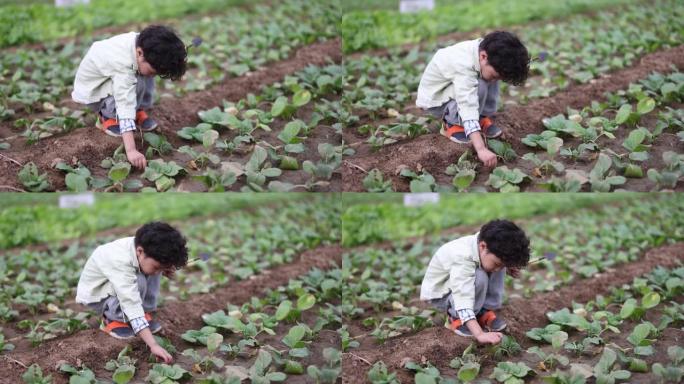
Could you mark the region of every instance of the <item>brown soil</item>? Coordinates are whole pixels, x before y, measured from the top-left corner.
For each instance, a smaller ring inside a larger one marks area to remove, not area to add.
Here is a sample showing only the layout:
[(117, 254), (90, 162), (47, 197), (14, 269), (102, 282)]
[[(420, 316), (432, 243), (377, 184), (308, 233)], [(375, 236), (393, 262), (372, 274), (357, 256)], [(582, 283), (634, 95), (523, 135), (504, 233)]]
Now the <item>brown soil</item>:
[[(506, 332), (521, 340), (525, 339), (525, 332), (531, 328), (544, 326), (547, 321), (546, 316), (547, 312), (571, 306), (572, 302), (585, 302), (593, 299), (598, 294), (606, 294), (610, 288), (631, 282), (633, 278), (649, 271), (657, 266), (672, 267), (684, 261), (684, 242), (648, 250), (642, 260), (621, 265), (617, 268), (608, 270), (589, 279), (581, 280), (552, 292), (538, 294), (531, 299), (515, 298), (511, 299), (501, 312), (501, 316), (507, 320), (509, 326)], [(401, 382), (413, 382), (413, 375), (402, 368), (402, 364), (407, 358), (417, 362), (428, 361), (439, 368), (447, 367), (452, 358), (461, 355), (463, 351), (470, 343), (469, 339), (456, 337), (444, 327), (433, 327), (414, 334), (391, 339), (384, 344), (368, 348), (352, 349), (343, 356), (343, 383), (358, 383), (367, 382), (367, 373), (371, 364), (383, 360), (390, 371), (396, 371)], [(449, 340), (448, 344), (442, 340)]]
[[(671, 73), (671, 64), (680, 69), (684, 67), (684, 45), (656, 52), (643, 57), (635, 66), (606, 75), (584, 85), (573, 85), (551, 97), (533, 101), (526, 105), (511, 106), (497, 116), (497, 123), (507, 134), (507, 139), (520, 156), (530, 151), (520, 140), (530, 133), (539, 133), (544, 130), (542, 118), (566, 112), (568, 107), (579, 109), (590, 104), (594, 100), (603, 100), (605, 93), (627, 88), (629, 84), (646, 77), (652, 72)], [(406, 140), (381, 148), (375, 152), (366, 144), (358, 145), (356, 155), (348, 159), (342, 167), (343, 192), (359, 192), (365, 190), (362, 183), (367, 171), (377, 168), (388, 178), (392, 180), (395, 191), (409, 191), (408, 180), (399, 176), (396, 171), (403, 164), (414, 170), (421, 167), (431, 173), (439, 184), (451, 184), (451, 176), (445, 175), (444, 170), (451, 164), (455, 163), (458, 158), (469, 147), (450, 142), (437, 133), (430, 133), (411, 140)], [(664, 141), (651, 150), (649, 154), (655, 162), (659, 161), (663, 151), (673, 149), (672, 144)], [(360, 138), (350, 129), (343, 136), (345, 142), (356, 143)], [(645, 182), (639, 181), (627, 186), (630, 190), (643, 190)], [(482, 178), (486, 179), (488, 172), (481, 172), (474, 185), (478, 185)], [(522, 167), (524, 162), (520, 160), (516, 163), (508, 164), (509, 168)]]
[[(164, 325), (163, 335), (171, 340), (176, 346), (187, 345), (179, 336), (189, 329), (200, 329), (203, 325), (200, 315), (225, 308), (228, 303), (238, 305), (248, 301), (252, 296), (259, 296), (266, 290), (287, 284), (290, 279), (303, 274), (314, 268), (327, 269), (341, 264), (342, 249), (338, 246), (327, 246), (304, 252), (293, 263), (277, 267), (245, 280), (217, 290), (211, 293), (193, 298), (192, 302), (169, 302), (157, 311), (157, 317)], [(114, 358), (128, 342), (116, 340), (95, 329), (89, 329), (70, 336), (61, 337), (44, 343), (38, 348), (25, 347), (16, 349), (11, 355), (0, 359), (0, 371), (9, 373), (0, 379), (0, 383), (17, 383), (25, 369), (20, 365), (30, 366), (35, 363), (39, 364), (45, 373), (51, 373), (57, 382), (65, 382), (64, 377), (55, 370), (55, 365), (62, 360), (74, 365), (79, 361), (94, 370), (101, 369), (107, 361)], [(134, 348), (134, 354), (142, 361), (146, 359), (145, 345), (141, 340), (136, 339), (131, 343)]]
[[(304, 68), (309, 65), (323, 65), (331, 61), (339, 63), (342, 59), (339, 39), (314, 44), (301, 48), (289, 59), (272, 64), (267, 67), (240, 77), (228, 79), (206, 91), (196, 92), (179, 99), (162, 99), (151, 112), (160, 125), (159, 131), (176, 146), (176, 131), (183, 127), (196, 125), (199, 121), (197, 113), (210, 107), (219, 105), (221, 100), (236, 102), (250, 93), (258, 93), (263, 86), (277, 82), (286, 76)], [(110, 156), (121, 143), (121, 139), (104, 135), (91, 127), (87, 127), (41, 140), (33, 145), (26, 145), (24, 140), (19, 138), (10, 141), (11, 147), (2, 154), (23, 164), (33, 161), (43, 173), (47, 171), (53, 188), (64, 189), (64, 174), (50, 167), (55, 159), (63, 159), (69, 162), (79, 161), (91, 170), (95, 176), (103, 176), (107, 173), (99, 167), (101, 160)], [(7, 186), (22, 189), (23, 187), (16, 177), (21, 167), (5, 159), (0, 159), (0, 186)], [(301, 181), (302, 175), (296, 175), (293, 184)], [(279, 180), (290, 181), (285, 173)], [(323, 131), (322, 136), (326, 137), (330, 134)]]

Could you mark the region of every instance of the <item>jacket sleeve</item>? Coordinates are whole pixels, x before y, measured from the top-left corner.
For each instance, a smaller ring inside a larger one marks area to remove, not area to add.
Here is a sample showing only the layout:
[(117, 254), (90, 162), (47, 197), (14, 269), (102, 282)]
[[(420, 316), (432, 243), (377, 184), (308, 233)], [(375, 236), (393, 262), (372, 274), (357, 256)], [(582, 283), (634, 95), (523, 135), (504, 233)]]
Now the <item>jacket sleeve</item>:
[(476, 264), (465, 259), (454, 264), (450, 269), (450, 274), (448, 283), (452, 293), (454, 303), (454, 307), (457, 311), (466, 309), (473, 310), (475, 295), (475, 276)]
[(116, 263), (100, 266), (102, 272), (112, 285), (123, 312), (129, 320), (137, 318), (144, 317), (144, 312), (136, 275), (133, 267)]
[(118, 120), (129, 119), (135, 119), (136, 113), (137, 97), (136, 92), (137, 82), (137, 78), (134, 74), (126, 73), (114, 72), (112, 77), (113, 85), (113, 94), (116, 104), (117, 114)]
[(462, 121), (473, 120), (479, 121), (479, 110), (478, 87), (479, 83), (476, 71), (473, 70), (461, 69), (455, 76), (452, 81), (454, 88), (454, 92), (453, 99), (457, 102), (459, 115)]

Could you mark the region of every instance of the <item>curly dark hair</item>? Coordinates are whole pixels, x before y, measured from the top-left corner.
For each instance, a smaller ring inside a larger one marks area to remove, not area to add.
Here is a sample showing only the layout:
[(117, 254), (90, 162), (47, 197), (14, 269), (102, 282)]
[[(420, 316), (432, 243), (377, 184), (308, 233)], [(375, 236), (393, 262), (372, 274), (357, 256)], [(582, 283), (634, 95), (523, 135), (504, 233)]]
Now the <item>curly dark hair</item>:
[(486, 35), (479, 45), (479, 49), (486, 52), (488, 57), (488, 62), (496, 71), (501, 77), (502, 81), (518, 86), (524, 84), (529, 75), (529, 68), (531, 59), (527, 49), (515, 34), (504, 31), (495, 31)]
[(185, 73), (187, 68), (187, 50), (185, 45), (174, 31), (166, 26), (152, 25), (144, 29), (137, 37), (136, 46), (141, 48), (145, 59), (155, 70), (160, 77), (170, 79), (174, 81), (180, 80)]
[(505, 220), (492, 220), (481, 227), (478, 239), (478, 241), (484, 241), (489, 251), (500, 259), (506, 267), (521, 267), (526, 265), (529, 260), (529, 240), (523, 230), (511, 221)]
[(147, 256), (157, 261), (164, 267), (172, 267), (179, 268), (183, 267), (187, 264), (188, 252), (186, 245), (186, 240), (179, 231), (166, 223), (160, 222), (151, 222), (142, 226), (136, 231), (134, 243), (136, 247), (141, 246)]

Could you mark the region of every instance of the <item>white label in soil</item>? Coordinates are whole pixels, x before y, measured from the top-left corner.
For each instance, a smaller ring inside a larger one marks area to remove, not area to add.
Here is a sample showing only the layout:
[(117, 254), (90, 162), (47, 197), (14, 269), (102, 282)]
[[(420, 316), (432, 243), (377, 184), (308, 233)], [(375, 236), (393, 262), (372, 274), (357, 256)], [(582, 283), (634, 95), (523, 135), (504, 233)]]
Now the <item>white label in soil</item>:
[(427, 11), (435, 9), (435, 0), (400, 0), (400, 13), (413, 13), (421, 11)]
[(404, 206), (411, 207), (420, 206), (428, 204), (435, 204), (439, 203), (440, 199), (440, 195), (437, 193), (412, 193), (410, 194), (404, 194)]
[(90, 206), (94, 205), (95, 201), (95, 196), (91, 191), (90, 193), (86, 193), (66, 195), (61, 195), (59, 198), (59, 207), (64, 209), (77, 208), (83, 206)]
[(89, 4), (91, 0), (55, 0), (55, 6), (60, 7), (67, 7), (80, 4)]

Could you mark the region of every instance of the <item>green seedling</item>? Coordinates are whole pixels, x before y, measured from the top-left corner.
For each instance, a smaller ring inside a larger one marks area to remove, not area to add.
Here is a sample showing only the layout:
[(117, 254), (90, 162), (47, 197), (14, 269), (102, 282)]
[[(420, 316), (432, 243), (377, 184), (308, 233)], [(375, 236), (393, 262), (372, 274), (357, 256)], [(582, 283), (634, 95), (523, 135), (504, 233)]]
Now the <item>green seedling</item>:
[(530, 180), (529, 176), (519, 169), (517, 168), (511, 170), (506, 166), (500, 166), (493, 170), (485, 184), (499, 190), (501, 192), (520, 192), (520, 185), (529, 180)]
[(374, 384), (399, 384), (400, 382), (396, 377), (396, 373), (389, 372), (386, 366), (383, 361), (378, 361), (372, 366), (367, 375), (369, 380)]
[(67, 373), (70, 377), (70, 383), (87, 384), (96, 384), (97, 382), (94, 372), (87, 367), (83, 365), (80, 368), (80, 369), (68, 364), (63, 364), (59, 366), (59, 371)]
[(521, 362), (516, 363), (508, 362), (499, 362), (490, 377), (502, 383), (509, 384), (524, 384), (524, 378), (531, 374), (534, 374), (534, 371), (528, 367), (525, 363)]
[(136, 360), (128, 356), (131, 351), (131, 346), (126, 346), (118, 355), (116, 360), (111, 360), (106, 363), (105, 369), (109, 371), (113, 371), (112, 380), (117, 384), (125, 384), (131, 381), (131, 380), (135, 374), (136, 368), (135, 369)]
[(470, 150), (468, 150), (460, 156), (456, 164), (453, 164), (446, 168), (445, 174), (454, 176), (451, 184), (460, 192), (467, 190), (475, 179), (476, 175), (476, 164), (471, 160), (472, 156)]
[(366, 190), (373, 193), (380, 192), (393, 192), (393, 186), (391, 180), (385, 180), (381, 171), (376, 168), (370, 171), (367, 176), (363, 180), (363, 185)]
[(286, 380), (287, 376), (284, 372), (271, 372), (269, 368), (272, 364), (273, 358), (269, 352), (264, 349), (260, 349), (256, 359), (249, 371), (249, 376), (253, 383), (262, 384), (267, 384), (271, 382), (281, 382)]
[(177, 364), (170, 366), (166, 364), (153, 364), (152, 368), (149, 372), (146, 378), (147, 381), (152, 383), (169, 384), (177, 383), (187, 378), (191, 378), (191, 374)]
[(307, 374), (318, 383), (333, 384), (337, 382), (341, 372), (341, 359), (342, 353), (334, 348), (325, 348), (323, 351), (323, 357), (326, 363), (324, 367), (319, 368), (313, 365), (307, 366)]
[(436, 190), (437, 186), (436, 182), (434, 178), (430, 173), (423, 169), (421, 175), (419, 175), (415, 172), (408, 168), (403, 168), (400, 172), (400, 176), (405, 177), (410, 179), (410, 190), (412, 193), (429, 192), (433, 192)]
[(52, 384), (52, 375), (43, 376), (42, 370), (40, 366), (36, 364), (32, 364), (22, 375), (22, 379), (25, 384)]
[(40, 174), (38, 168), (32, 161), (23, 166), (21, 171), (18, 174), (18, 178), (21, 183), (31, 192), (40, 192), (52, 188), (46, 173)]

